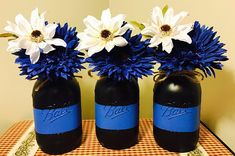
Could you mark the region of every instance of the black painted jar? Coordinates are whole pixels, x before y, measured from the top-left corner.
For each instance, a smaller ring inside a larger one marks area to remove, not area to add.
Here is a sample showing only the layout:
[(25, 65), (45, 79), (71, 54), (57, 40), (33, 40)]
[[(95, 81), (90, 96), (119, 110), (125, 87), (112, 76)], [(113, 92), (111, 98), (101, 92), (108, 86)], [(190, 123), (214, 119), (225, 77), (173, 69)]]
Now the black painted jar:
[(95, 89), (95, 107), (96, 131), (96, 135), (101, 145), (107, 148), (112, 149), (123, 149), (128, 148), (134, 145), (138, 142), (139, 118), (139, 89), (137, 81), (135, 79), (128, 81), (129, 80), (121, 81), (116, 81), (110, 78), (105, 77), (97, 81)]
[(200, 113), (201, 95), (201, 87), (198, 81), (195, 76), (183, 75), (170, 75), (165, 80), (155, 82), (154, 91), (153, 121), (154, 119), (153, 131), (156, 142), (162, 147), (167, 150), (175, 152), (185, 152), (190, 151), (195, 149), (199, 138)]
[(48, 80), (43, 81), (37, 80), (34, 86), (33, 91), (33, 95), (34, 116), (36, 139), (38, 144), (42, 151), (49, 154), (60, 154), (68, 152), (76, 148), (81, 144), (82, 134), (81, 101), (79, 84), (74, 77), (72, 80), (67, 80), (60, 78), (62, 79)]

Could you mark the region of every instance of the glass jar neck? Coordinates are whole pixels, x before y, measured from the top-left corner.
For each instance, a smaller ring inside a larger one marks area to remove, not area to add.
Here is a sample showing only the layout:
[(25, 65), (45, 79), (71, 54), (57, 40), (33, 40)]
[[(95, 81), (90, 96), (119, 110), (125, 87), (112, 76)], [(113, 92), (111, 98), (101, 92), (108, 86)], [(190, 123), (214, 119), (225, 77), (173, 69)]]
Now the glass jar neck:
[(165, 71), (161, 71), (155, 72), (157, 73), (153, 76), (155, 77), (153, 78), (156, 83), (162, 81), (171, 77), (187, 77), (189, 78), (196, 83), (200, 83), (199, 79), (200, 81), (200, 79), (203, 80), (204, 78), (203, 74), (202, 74), (199, 72), (193, 70), (191, 71), (177, 71), (172, 73), (168, 75), (167, 74)]

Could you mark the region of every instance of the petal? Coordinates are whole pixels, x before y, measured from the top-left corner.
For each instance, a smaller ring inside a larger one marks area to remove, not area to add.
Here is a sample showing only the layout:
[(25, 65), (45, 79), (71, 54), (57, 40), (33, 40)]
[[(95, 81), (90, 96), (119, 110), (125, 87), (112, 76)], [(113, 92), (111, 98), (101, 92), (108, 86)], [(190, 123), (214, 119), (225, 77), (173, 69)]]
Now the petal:
[(45, 12), (43, 12), (40, 16), (39, 13), (38, 8), (37, 8), (33, 10), (31, 14), (31, 18), (30, 22), (32, 26), (33, 29), (36, 30), (42, 30), (45, 25)]
[(85, 32), (87, 36), (94, 37), (96, 38), (100, 36), (100, 32), (97, 31), (91, 28), (87, 28), (84, 30), (84, 34)]
[[(44, 11), (44, 12), (40, 14), (40, 19), (44, 20), (45, 22), (45, 17), (46, 11)], [(44, 22), (44, 24), (45, 24), (45, 23)]]
[(37, 26), (39, 22), (39, 15), (38, 8), (37, 8), (33, 10), (31, 14), (31, 18), (30, 22), (32, 27), (34, 30), (37, 29)]
[(192, 42), (192, 40), (190, 36), (186, 34), (181, 33), (173, 37), (173, 39), (178, 40), (189, 43), (190, 45)]
[(110, 41), (106, 43), (105, 48), (109, 53), (114, 47), (115, 46), (113, 41)]
[(49, 44), (45, 42), (41, 42), (39, 43), (38, 44), (38, 45), (40, 49), (43, 49)]
[(100, 41), (101, 43), (101, 40), (99, 38), (95, 37), (93, 37), (84, 32), (80, 33), (78, 33), (77, 36), (80, 40), (79, 41), (78, 50), (84, 50), (84, 49), (86, 50), (93, 46), (97, 45)]
[(89, 46), (82, 42), (80, 42), (78, 46), (77, 45), (78, 51), (85, 50), (89, 49), (91, 46)]
[(150, 40), (150, 44), (149, 47), (157, 47), (161, 42), (162, 44), (162, 39), (160, 37), (156, 36), (155, 36)]
[(177, 28), (177, 32), (181, 32), (180, 33), (182, 32), (186, 34), (193, 30), (193, 24), (191, 23), (189, 24), (183, 25), (179, 25)]
[(169, 8), (166, 12), (164, 16), (164, 24), (171, 24), (172, 20), (174, 16), (174, 12), (173, 8)]
[(36, 43), (32, 43), (30, 47), (27, 49), (26, 50), (26, 55), (30, 55), (30, 57), (31, 63), (35, 64), (39, 59), (40, 55), (40, 51), (38, 45)]
[(99, 52), (103, 50), (105, 46), (105, 43), (103, 42), (101, 42), (95, 46), (89, 48), (88, 51), (88, 56), (92, 56), (94, 54)]
[(158, 26), (162, 25), (163, 19), (162, 9), (158, 7), (154, 7), (156, 8), (153, 8), (152, 14), (151, 19), (152, 17), (152, 23), (156, 25), (157, 26)]
[(19, 41), (19, 47), (23, 49), (28, 49), (26, 48), (30, 47), (32, 42), (27, 39), (26, 37), (22, 37), (21, 39), (20, 37), (18, 43)]
[(125, 34), (128, 29), (132, 29), (131, 30), (135, 28), (130, 24), (125, 24), (124, 26), (119, 29), (117, 29), (119, 30), (114, 33), (115, 36), (121, 35), (120, 36), (124, 34)]
[(30, 47), (27, 47), (25, 54), (27, 55), (31, 55), (33, 53), (38, 50), (39, 52), (39, 48), (37, 44), (32, 42), (29, 46)]
[(173, 27), (177, 25), (187, 16), (188, 16), (188, 13), (183, 11), (184, 12), (181, 12), (173, 17), (172, 22), (171, 23)]
[(164, 50), (168, 53), (170, 53), (171, 52), (173, 47), (173, 43), (171, 39), (169, 38), (165, 38), (167, 39), (163, 39), (162, 42), (162, 46), (163, 50)]
[(86, 39), (87, 38), (87, 34), (85, 32), (81, 32), (77, 34), (77, 37), (81, 40), (79, 41)]
[[(44, 42), (41, 43), (43, 44), (39, 43), (40, 50), (41, 49), (42, 49), (44, 54), (47, 54), (52, 51), (56, 49), (55, 48), (51, 46), (51, 45)], [(40, 44), (41, 44), (41, 45), (40, 46)]]
[(119, 46), (117, 47), (122, 47), (128, 44), (128, 43), (125, 38), (121, 37), (115, 37), (113, 40), (114, 45)]
[(34, 51), (34, 52), (30, 54), (30, 59), (32, 64), (34, 64), (38, 61), (40, 57), (40, 52), (38, 48), (38, 50), (34, 49), (37, 51)]
[(92, 16), (87, 16), (83, 21), (87, 28), (93, 29), (97, 31), (100, 31), (101, 27), (100, 29), (101, 22), (94, 17)]
[(107, 10), (103, 10), (101, 17), (101, 20), (105, 27), (106, 28), (110, 28), (111, 22), (111, 14), (110, 9), (105, 9)]
[(43, 12), (40, 16), (39, 20), (38, 27), (39, 30), (43, 30), (43, 29), (45, 26), (45, 16), (46, 12)]
[(89, 49), (89, 48), (97, 45), (98, 43), (99, 45), (100, 40), (92, 38), (87, 40), (81, 41), (80, 42), (78, 46), (78, 50), (85, 50)]
[(21, 49), (22, 48), (19, 48), (17, 39), (15, 40), (13, 40), (8, 42), (8, 46), (7, 51), (11, 52), (15, 52)]
[(7, 21), (7, 25), (8, 24), (4, 29), (5, 31), (15, 34), (19, 36), (21, 33), (20, 34), (16, 24), (9, 21)]
[(156, 36), (154, 35), (159, 34), (159, 32), (157, 28), (158, 27), (152, 26), (151, 26), (144, 28), (141, 32), (142, 34), (152, 36)]
[(65, 41), (61, 39), (57, 38), (52, 38), (54, 39), (46, 40), (45, 41), (45, 42), (51, 45), (60, 46), (66, 47), (67, 45)]
[(26, 35), (32, 32), (32, 30), (31, 26), (27, 20), (23, 17), (24, 16), (20, 14), (16, 16), (15, 19), (15, 20), (20, 32), (21, 32), (22, 35)]
[(125, 19), (125, 15), (121, 14), (118, 15), (112, 18), (111, 23), (112, 21), (112, 28), (110, 28), (114, 31), (118, 31), (116, 30), (120, 29), (121, 25), (122, 26)]
[(59, 26), (56, 24), (48, 24), (47, 26), (46, 24), (44, 35), (46, 40), (47, 39), (52, 39), (54, 37), (56, 30), (56, 28)]

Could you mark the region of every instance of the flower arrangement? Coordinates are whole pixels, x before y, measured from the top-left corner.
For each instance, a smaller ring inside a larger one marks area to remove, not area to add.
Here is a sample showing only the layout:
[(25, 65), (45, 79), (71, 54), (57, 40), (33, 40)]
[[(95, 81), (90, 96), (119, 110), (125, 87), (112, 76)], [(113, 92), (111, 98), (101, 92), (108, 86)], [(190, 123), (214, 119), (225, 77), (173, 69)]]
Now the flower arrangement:
[(229, 59), (225, 56), (226, 50), (223, 48), (224, 44), (219, 41), (219, 36), (215, 36), (217, 32), (213, 31), (212, 27), (210, 28), (204, 25), (203, 26), (197, 21), (193, 23), (183, 25), (179, 25), (182, 21), (188, 14), (187, 12), (181, 12), (175, 16), (173, 9), (166, 6), (162, 9), (155, 7), (152, 12), (151, 21), (150, 25), (145, 25), (134, 22), (142, 29), (141, 33), (147, 37), (149, 41), (149, 47), (155, 48), (155, 61), (160, 63), (159, 71), (163, 73), (167, 76), (173, 73), (182, 72), (184, 71), (189, 72), (195, 72), (195, 69), (198, 69), (202, 71), (206, 77), (213, 75), (215, 78), (215, 73), (214, 69), (222, 69), (222, 65), (221, 61), (225, 61)]
[(92, 72), (98, 72), (98, 76), (106, 76), (115, 80), (121, 81), (122, 80), (130, 80), (133, 78), (141, 78), (144, 76), (151, 75), (153, 66), (154, 56), (153, 57), (154, 50), (148, 46), (148, 41), (141, 41), (143, 35), (139, 34), (134, 36), (131, 35), (132, 33), (133, 26), (125, 22), (125, 15), (120, 14), (114, 17), (112, 17), (109, 9), (103, 11), (101, 17), (101, 21), (92, 16), (87, 16), (83, 21), (87, 28), (82, 32), (78, 34), (80, 39), (79, 50), (86, 50), (89, 56), (86, 60), (92, 68)]
[(8, 24), (5, 28), (6, 33), (0, 35), (0, 37), (10, 37), (7, 50), (11, 52), (17, 56), (16, 63), (20, 65), (21, 73), (20, 75), (27, 75), (26, 79), (34, 79), (34, 78), (43, 80), (48, 79), (61, 78), (68, 79), (76, 75), (73, 74), (84, 68), (81, 64), (83, 63), (83, 53), (75, 49), (78, 45), (79, 40), (77, 36), (76, 28), (69, 28), (67, 23), (62, 26), (59, 24), (52, 23), (48, 23), (45, 19), (45, 11), (40, 15), (37, 8), (31, 12), (31, 18), (29, 23), (24, 16), (20, 14), (15, 17), (15, 23), (7, 22)]

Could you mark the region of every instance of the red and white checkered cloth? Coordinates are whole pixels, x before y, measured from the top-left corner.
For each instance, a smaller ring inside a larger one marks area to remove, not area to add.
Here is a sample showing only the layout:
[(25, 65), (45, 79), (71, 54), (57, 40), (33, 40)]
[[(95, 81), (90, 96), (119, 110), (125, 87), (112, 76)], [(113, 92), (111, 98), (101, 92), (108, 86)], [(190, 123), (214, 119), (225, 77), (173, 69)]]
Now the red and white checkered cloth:
[[(83, 155), (117, 156), (143, 155), (165, 155), (163, 156), (170, 155), (180, 155), (177, 153), (169, 152), (163, 149), (157, 145), (154, 139), (152, 131), (152, 120), (148, 119), (141, 119), (140, 122), (140, 126), (139, 143), (131, 148), (123, 150), (113, 150), (107, 149), (101, 146), (98, 141), (95, 134), (95, 124), (94, 120), (83, 120), (83, 138), (82, 145), (76, 149), (68, 153), (64, 154), (69, 156), (76, 155), (76, 156)], [(22, 135), (32, 123), (32, 121), (23, 121), (15, 124), (3, 134), (0, 138), (0, 156), (5, 156), (9, 152), (19, 139)], [(214, 136), (209, 132), (207, 128), (202, 125), (200, 127), (200, 138), (199, 142), (201, 145), (209, 155), (214, 156), (218, 155), (219, 156), (229, 156), (233, 154)], [(39, 148), (35, 155), (37, 156), (48, 155), (43, 153)]]

